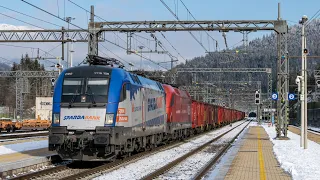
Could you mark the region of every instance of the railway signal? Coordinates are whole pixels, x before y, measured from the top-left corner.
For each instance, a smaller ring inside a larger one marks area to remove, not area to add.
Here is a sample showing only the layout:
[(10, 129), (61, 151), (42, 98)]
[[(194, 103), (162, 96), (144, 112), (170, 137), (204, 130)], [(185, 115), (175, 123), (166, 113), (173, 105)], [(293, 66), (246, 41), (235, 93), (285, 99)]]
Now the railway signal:
[(60, 74), (63, 69), (63, 65), (62, 65), (59, 63), (58, 63), (54, 66), (58, 69), (59, 73)]
[(51, 78), (52, 87), (53, 85), (54, 87), (55, 82), (55, 78)]
[(317, 80), (316, 83), (317, 87), (320, 88), (320, 80)]
[(259, 105), (260, 103), (260, 93), (258, 89), (255, 93), (255, 104)]

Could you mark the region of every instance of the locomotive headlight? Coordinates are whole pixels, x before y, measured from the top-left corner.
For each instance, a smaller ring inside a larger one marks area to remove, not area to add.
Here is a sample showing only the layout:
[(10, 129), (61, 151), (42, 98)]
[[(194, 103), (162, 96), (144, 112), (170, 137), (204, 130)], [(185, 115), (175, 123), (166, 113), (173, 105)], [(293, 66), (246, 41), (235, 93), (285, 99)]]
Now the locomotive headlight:
[(60, 122), (60, 114), (58, 113), (54, 113), (53, 116), (53, 123), (55, 124), (59, 124)]
[(113, 122), (114, 114), (106, 114), (105, 124), (112, 124)]

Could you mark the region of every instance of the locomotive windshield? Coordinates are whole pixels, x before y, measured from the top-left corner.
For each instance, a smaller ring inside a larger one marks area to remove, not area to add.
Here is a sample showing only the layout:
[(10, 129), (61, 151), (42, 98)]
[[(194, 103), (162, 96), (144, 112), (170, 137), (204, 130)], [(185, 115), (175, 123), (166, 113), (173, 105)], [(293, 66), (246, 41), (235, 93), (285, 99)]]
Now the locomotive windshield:
[(106, 103), (107, 101), (108, 89), (109, 79), (107, 78), (101, 78), (96, 77), (92, 78), (65, 78), (63, 84), (62, 93), (62, 97), (61, 101), (67, 103), (94, 103), (92, 104), (99, 103)]
[(82, 89), (81, 88), (84, 83), (83, 84), (83, 79), (81, 78), (65, 78), (63, 84), (63, 92), (62, 94), (63, 96), (68, 95), (80, 95)]
[(108, 84), (108, 79), (102, 78), (90, 78), (88, 79), (87, 88), (87, 92), (89, 88), (92, 91), (88, 93), (92, 93), (92, 95), (102, 96), (106, 96), (108, 92), (107, 86)]

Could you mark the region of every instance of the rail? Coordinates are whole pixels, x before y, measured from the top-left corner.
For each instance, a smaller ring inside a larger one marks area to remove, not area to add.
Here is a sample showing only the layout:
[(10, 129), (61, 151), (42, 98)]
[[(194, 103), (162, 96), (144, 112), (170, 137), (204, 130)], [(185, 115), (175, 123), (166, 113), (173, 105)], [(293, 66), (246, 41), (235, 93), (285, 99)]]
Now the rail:
[[(147, 180), (151, 180), (157, 177), (166, 172), (189, 157), (197, 153), (203, 149), (208, 146), (212, 143), (218, 140), (228, 133), (235, 129), (243, 124), (242, 122), (241, 124), (229, 130), (215, 138), (204, 144), (186, 154), (175, 160), (166, 165), (159, 169), (143, 177), (142, 179)], [(247, 126), (251, 121), (246, 125)], [(225, 147), (224, 149), (226, 150)], [(220, 156), (222, 155), (221, 153)]]
[(32, 133), (25, 133), (26, 132), (19, 134), (20, 133), (15, 134), (11, 134), (0, 136), (0, 140), (5, 139), (10, 139), (23, 138), (27, 137), (42, 136), (47, 136), (48, 134), (48, 132), (34, 133), (30, 134)]
[(211, 168), (222, 156), (230, 147), (235, 140), (244, 130), (250, 123), (251, 121), (234, 137), (226, 146), (225, 144), (224, 148), (220, 151), (219, 151), (217, 155), (208, 162), (196, 175), (194, 179), (198, 180), (202, 179), (202, 177), (206, 175), (206, 174)]

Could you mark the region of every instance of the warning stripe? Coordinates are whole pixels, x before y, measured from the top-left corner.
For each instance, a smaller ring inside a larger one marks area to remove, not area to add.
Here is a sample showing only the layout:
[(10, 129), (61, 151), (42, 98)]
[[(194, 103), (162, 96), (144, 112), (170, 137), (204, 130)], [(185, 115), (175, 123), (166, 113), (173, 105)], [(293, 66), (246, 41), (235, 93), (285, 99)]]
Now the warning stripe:
[(264, 164), (264, 159), (263, 157), (262, 146), (260, 132), (260, 128), (258, 128), (258, 149), (259, 157), (260, 173), (260, 180), (266, 180), (266, 176)]

